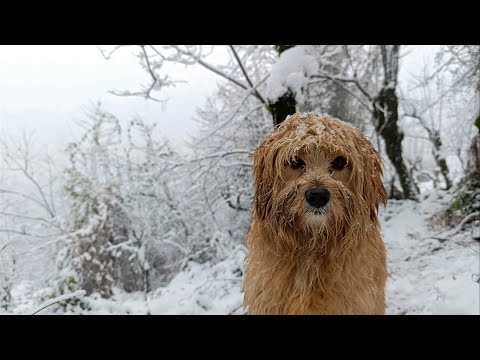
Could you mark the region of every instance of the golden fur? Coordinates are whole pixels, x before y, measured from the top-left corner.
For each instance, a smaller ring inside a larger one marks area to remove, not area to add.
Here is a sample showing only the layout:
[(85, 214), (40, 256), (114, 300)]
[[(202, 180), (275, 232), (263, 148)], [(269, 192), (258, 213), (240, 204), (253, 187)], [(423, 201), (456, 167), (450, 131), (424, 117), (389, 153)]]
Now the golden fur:
[[(257, 149), (254, 156), (254, 179), (255, 193), (251, 227), (247, 239), (249, 251), (247, 256), (244, 286), (244, 303), (248, 314), (385, 314), (386, 249), (380, 235), (378, 215), (379, 202), (386, 204), (386, 194), (382, 181), (383, 170), (380, 156), (370, 143), (359, 131), (349, 124), (326, 115), (295, 114), (282, 123)], [(322, 186), (330, 192), (330, 200), (321, 215), (309, 213), (309, 206), (305, 199), (305, 191), (314, 186)], [(347, 159), (347, 166), (339, 171), (331, 170), (331, 163), (339, 155)], [(295, 155), (306, 163), (304, 169), (292, 169), (289, 164)]]

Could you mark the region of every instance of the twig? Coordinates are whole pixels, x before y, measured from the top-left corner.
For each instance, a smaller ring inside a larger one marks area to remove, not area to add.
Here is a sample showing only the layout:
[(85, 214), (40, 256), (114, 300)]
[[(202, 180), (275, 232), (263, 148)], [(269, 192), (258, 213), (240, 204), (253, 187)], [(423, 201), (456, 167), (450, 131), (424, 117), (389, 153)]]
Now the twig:
[[(206, 136), (201, 139), (197, 140), (199, 144), (205, 140), (210, 139), (210, 137), (218, 131), (223, 128), (234, 119), (237, 114), (244, 104), (253, 93), (255, 89), (268, 79), (268, 75), (260, 81), (252, 90), (250, 90), (237, 107), (234, 111), (232, 115), (222, 124), (220, 125)], [(254, 109), (254, 111), (261, 109), (263, 106), (262, 104)]]
[[(354, 98), (368, 111), (373, 114), (373, 109), (369, 106), (363, 101), (347, 87), (343, 84), (350, 83), (355, 83), (355, 79), (350, 79), (342, 78), (325, 74), (318, 74), (316, 75), (311, 76), (311, 78), (318, 78), (327, 79), (332, 81), (338, 85), (344, 90), (347, 92)], [(312, 81), (307, 84), (307, 85), (311, 85), (319, 82), (321, 81)], [(369, 96), (367, 98), (370, 100)], [(358, 88), (358, 83), (357, 86)]]
[(18, 218), (29, 219), (27, 220), (41, 221), (46, 223), (60, 230), (65, 234), (69, 233), (66, 231), (61, 227), (53, 222), (46, 219), (40, 217), (36, 217), (18, 214), (11, 213), (0, 211), (0, 215), (13, 217)]
[(229, 45), (230, 49), (231, 49), (238, 64), (244, 76), (249, 84), (251, 89), (255, 89), (255, 95), (263, 104), (267, 104), (265, 100), (254, 86), (247, 73), (244, 67), (242, 62), (233, 46), (234, 45)]
[(465, 225), (473, 221), (480, 219), (480, 211), (478, 211), (470, 214), (463, 219), (457, 227), (460, 230), (465, 230)]
[[(360, 84), (357, 77), (357, 73), (356, 70), (353, 69), (353, 66), (351, 66), (353, 71), (354, 71), (354, 82), (357, 87), (367, 98), (369, 102), (372, 102), (372, 98), (370, 95)], [(351, 65), (352, 65), (352, 61), (350, 55), (348, 51), (348, 47), (346, 46), (345, 45), (344, 49), (346, 53), (348, 59)]]
[(118, 45), (114, 47), (114, 49), (109, 52), (108, 52), (105, 50), (98, 47), (97, 48), (100, 52), (103, 57), (107, 60), (111, 59), (112, 55), (119, 49), (122, 47), (128, 46), (126, 45)]
[(46, 238), (55, 236), (59, 236), (60, 234), (39, 235), (32, 234), (25, 231), (21, 231), (13, 229), (0, 229), (0, 232), (6, 233), (10, 233), (15, 234), (22, 235), (39, 238)]
[(228, 315), (232, 315), (238, 310), (243, 307), (243, 304), (241, 304), (241, 305), (237, 307), (230, 312), (229, 311)]
[(38, 313), (44, 309), (52, 305), (60, 302), (66, 300), (76, 297), (82, 297), (86, 294), (86, 290), (79, 290), (73, 293), (63, 295), (53, 299), (51, 299), (45, 302), (36, 309), (31, 315), (34, 315)]
[[(238, 86), (246, 90), (249, 88), (237, 80), (228, 75), (224, 73), (218, 69), (202, 60), (198, 57), (193, 54), (173, 45), (172, 47), (182, 54), (187, 55), (191, 57), (197, 61), (200, 65), (220, 76), (232, 82)], [(155, 48), (151, 46), (153, 50), (159, 54), (158, 50)]]
[(9, 194), (19, 196), (32, 201), (39, 205), (48, 211), (50, 210), (39, 200), (29, 195), (14, 191), (10, 190), (0, 189), (0, 194), (4, 193), (5, 194)]
[(42, 188), (39, 184), (28, 171), (27, 172), (26, 166), (22, 167), (21, 164), (19, 164), (17, 160), (12, 157), (11, 158), (16, 164), (19, 168), (16, 170), (19, 170), (24, 174), (26, 178), (30, 180), (30, 181), (37, 189), (42, 198), (44, 207), (48, 212), (51, 217), (54, 219), (55, 215), (48, 202)]
[(196, 162), (206, 160), (219, 158), (223, 158), (228, 156), (242, 154), (252, 155), (252, 151), (242, 150), (235, 150), (231, 151), (219, 154), (214, 154), (200, 158), (195, 159), (190, 162)]
[(144, 55), (145, 60), (147, 67), (147, 69), (153, 81), (149, 88), (148, 89), (146, 95), (149, 98), (151, 98), (150, 94), (153, 89), (158, 81), (159, 82), (151, 66), (148, 55), (145, 49), (145, 45), (140, 45), (141, 48)]

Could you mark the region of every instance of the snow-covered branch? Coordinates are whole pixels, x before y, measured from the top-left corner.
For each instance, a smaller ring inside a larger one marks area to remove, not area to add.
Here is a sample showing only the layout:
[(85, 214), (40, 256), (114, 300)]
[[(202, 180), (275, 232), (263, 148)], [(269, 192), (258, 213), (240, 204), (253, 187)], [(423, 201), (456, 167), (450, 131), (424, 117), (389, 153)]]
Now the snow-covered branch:
[(32, 311), (31, 315), (35, 315), (46, 308), (57, 303), (74, 298), (78, 298), (82, 297), (86, 294), (86, 290), (78, 290), (73, 293), (67, 294), (62, 295), (44, 302), (36, 309)]
[(251, 89), (254, 89), (255, 96), (264, 104), (266, 104), (266, 102), (262, 96), (260, 94), (258, 90), (258, 86), (256, 86), (255, 87), (246, 71), (244, 66), (238, 54), (233, 45), (229, 45), (230, 48), (245, 78), (250, 86)]
[[(138, 96), (157, 101), (163, 101), (152, 96), (152, 91), (158, 91), (165, 87), (171, 86), (177, 82), (170, 79), (168, 76), (160, 77), (156, 70), (160, 70), (165, 62), (178, 63), (188, 65), (198, 64), (209, 71), (223, 78), (229, 82), (245, 90), (249, 90), (254, 89), (253, 93), (256, 98), (263, 103), (265, 103), (256, 86), (253, 85), (252, 77), (247, 72), (235, 49), (231, 46), (232, 51), (237, 59), (237, 65), (245, 77), (249, 85), (248, 86), (221, 69), (221, 66), (216, 66), (204, 60), (209, 54), (202, 51), (202, 47), (198, 46), (187, 46), (183, 48), (178, 45), (170, 45), (162, 46), (162, 50), (153, 45), (139, 45), (141, 52), (139, 56), (143, 66), (149, 75), (151, 81), (149, 85), (144, 87), (139, 91), (121, 91), (113, 90), (109, 92), (115, 95), (126, 96)], [(116, 47), (109, 52), (104, 50), (100, 50), (105, 59), (109, 59), (121, 47)], [(147, 51), (147, 48), (151, 50), (150, 55)], [(156, 56), (159, 60), (152, 59)], [(174, 50), (174, 54), (168, 54)]]

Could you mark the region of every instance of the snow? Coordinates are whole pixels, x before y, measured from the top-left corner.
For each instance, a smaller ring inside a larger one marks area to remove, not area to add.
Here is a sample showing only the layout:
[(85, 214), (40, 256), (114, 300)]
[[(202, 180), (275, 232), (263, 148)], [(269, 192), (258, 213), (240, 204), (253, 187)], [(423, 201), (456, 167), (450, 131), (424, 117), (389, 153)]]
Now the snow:
[(32, 314), (36, 314), (52, 305), (68, 299), (75, 298), (83, 297), (86, 293), (86, 291), (84, 290), (79, 290), (72, 293), (62, 295), (46, 301), (39, 306), (34, 311), (33, 309)]
[(301, 140), (302, 139), (306, 136), (308, 129), (307, 125), (305, 123), (301, 123), (296, 129), (296, 135), (297, 139)]
[[(295, 131), (295, 136), (297, 140), (302, 140), (306, 137), (310, 130), (310, 134), (312, 132), (316, 135), (321, 135), (326, 128), (322, 120), (317, 122), (312, 126), (305, 123), (299, 123)], [(318, 114), (314, 112), (309, 112), (305, 113), (300, 113), (299, 115), (302, 120), (311, 116), (322, 117), (320, 118), (327, 117), (331, 117), (327, 114)], [(329, 133), (335, 134), (332, 129)], [(285, 119), (288, 120), (289, 116)]]
[(107, 300), (95, 295), (84, 299), (90, 308), (88, 311), (76, 309), (75, 313), (82, 314), (102, 315), (109, 314), (147, 314), (160, 315), (179, 314), (183, 315), (216, 314), (236, 314), (241, 311), (243, 299), (241, 288), (243, 266), (246, 250), (244, 246), (239, 245), (232, 251), (227, 259), (216, 264), (207, 263), (201, 264), (190, 262), (185, 270), (181, 272), (171, 281), (167, 287), (161, 288), (145, 297), (144, 293), (139, 292), (130, 294), (117, 290), (112, 298)]
[(273, 66), (267, 83), (266, 96), (273, 103), (275, 102), (290, 89), (295, 96), (297, 103), (302, 103), (302, 89), (306, 84), (311, 75), (315, 74), (317, 67), (314, 56), (308, 54), (307, 47), (303, 46), (297, 46), (283, 51), (278, 60)]
[[(382, 228), (386, 242), (389, 255), (388, 265), (390, 274), (387, 284), (387, 302), (389, 314), (480, 314), (480, 305), (479, 300), (480, 244), (473, 239), (469, 230), (459, 233), (452, 237), (444, 236), (451, 230), (435, 231), (427, 227), (426, 220), (432, 215), (433, 211), (449, 203), (450, 196), (432, 192), (427, 199), (419, 203), (411, 201), (399, 202), (392, 201), (387, 210), (383, 215)], [(445, 242), (430, 237), (445, 238)]]
[(321, 135), (322, 133), (325, 129), (325, 127), (323, 123), (322, 122), (318, 122), (314, 128), (315, 131), (317, 135)]
[[(428, 226), (429, 218), (445, 206), (451, 201), (451, 195), (439, 190), (425, 190), (421, 202), (390, 200), (386, 209), (380, 209), (383, 236), (387, 246), (389, 276), (386, 287), (387, 314), (480, 314), (480, 293), (479, 289), (480, 275), (480, 243), (473, 240), (471, 228), (451, 236), (452, 229), (441, 228), (433, 229)], [(246, 250), (245, 246), (237, 245), (230, 252), (226, 259), (216, 264), (190, 262), (185, 270), (181, 272), (165, 287), (160, 288), (146, 296), (142, 293), (127, 294), (117, 290), (111, 299), (107, 300), (94, 295), (84, 298), (92, 309), (88, 311), (79, 309), (74, 313), (98, 314), (242, 314), (243, 293), (241, 289), (244, 261)], [(12, 293), (17, 306), (10, 310), (14, 313), (31, 313), (31, 309), (35, 307), (31, 295), (28, 304), (24, 293), (29, 287), (25, 284), (18, 284)], [(49, 313), (55, 306), (51, 306), (42, 311), (42, 314)]]

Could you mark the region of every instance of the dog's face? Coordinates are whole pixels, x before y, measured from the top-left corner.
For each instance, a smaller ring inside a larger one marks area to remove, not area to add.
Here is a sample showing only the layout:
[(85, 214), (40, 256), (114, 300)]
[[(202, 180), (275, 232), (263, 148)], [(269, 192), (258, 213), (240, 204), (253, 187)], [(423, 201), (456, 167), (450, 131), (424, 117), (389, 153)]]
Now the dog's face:
[(274, 224), (285, 231), (293, 230), (311, 234), (324, 234), (338, 236), (363, 219), (367, 221), (376, 221), (379, 202), (386, 202), (386, 195), (382, 180), (382, 166), (380, 157), (369, 141), (356, 129), (350, 125), (337, 119), (309, 114), (301, 116), (296, 114), (280, 125), (273, 134), (266, 139), (256, 151), (254, 160), (255, 186), (255, 211), (257, 216)]

